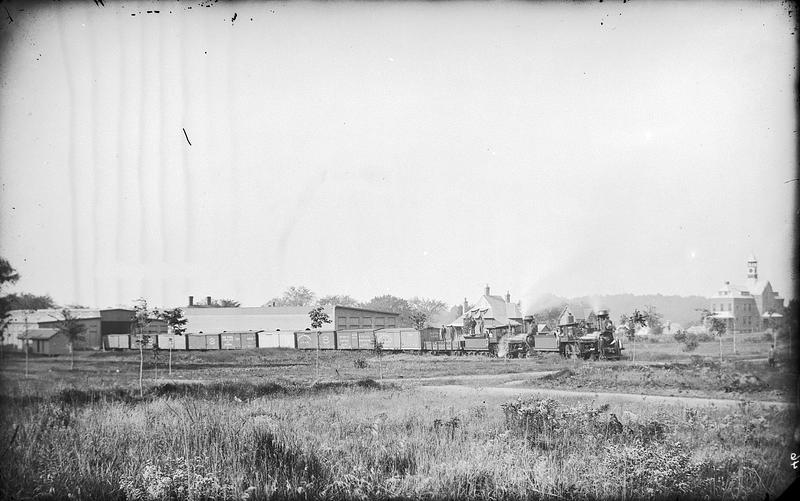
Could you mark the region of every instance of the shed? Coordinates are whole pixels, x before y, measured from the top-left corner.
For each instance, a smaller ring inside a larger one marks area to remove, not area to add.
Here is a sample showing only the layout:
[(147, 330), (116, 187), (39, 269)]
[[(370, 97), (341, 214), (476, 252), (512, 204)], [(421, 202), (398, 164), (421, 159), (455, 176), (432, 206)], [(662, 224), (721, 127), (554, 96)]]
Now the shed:
[(69, 353), (69, 345), (66, 336), (57, 329), (44, 328), (42, 329), (30, 329), (27, 333), (23, 333), (18, 336), (20, 340), (27, 340), (30, 349), (33, 353), (49, 355), (60, 355)]

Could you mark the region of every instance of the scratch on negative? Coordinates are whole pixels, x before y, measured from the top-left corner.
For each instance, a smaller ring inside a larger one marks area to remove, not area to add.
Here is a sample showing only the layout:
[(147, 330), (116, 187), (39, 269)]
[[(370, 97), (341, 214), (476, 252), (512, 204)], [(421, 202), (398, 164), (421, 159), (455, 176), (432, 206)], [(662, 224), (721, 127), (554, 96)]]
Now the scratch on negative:
[(183, 130), (183, 131), (186, 138), (188, 144), (191, 146), (191, 143), (188, 137), (188, 135), (184, 127)]

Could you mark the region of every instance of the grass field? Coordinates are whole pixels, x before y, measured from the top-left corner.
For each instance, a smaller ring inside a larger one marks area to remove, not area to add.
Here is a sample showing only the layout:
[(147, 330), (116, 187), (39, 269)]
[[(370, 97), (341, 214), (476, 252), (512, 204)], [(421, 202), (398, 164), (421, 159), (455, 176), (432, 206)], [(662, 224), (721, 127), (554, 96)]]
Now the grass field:
[[(160, 353), (158, 381), (151, 355), (146, 359), (145, 396), (138, 397), (138, 353), (81, 353), (72, 372), (67, 357), (30, 359), (28, 378), (21, 355), (7, 356), (2, 365), (2, 407), (0, 433), (0, 498), (7, 499), (49, 498), (54, 499), (336, 499), (760, 499), (777, 497), (795, 478), (789, 455), (799, 452), (795, 441), (797, 374), (788, 360), (771, 369), (762, 361), (746, 361), (766, 353), (763, 342), (742, 342), (738, 356), (704, 357), (702, 352), (717, 343), (701, 343), (699, 356), (682, 352), (676, 342), (646, 343), (659, 356), (637, 362), (575, 362), (548, 355), (519, 360), (417, 355), (385, 355), (380, 362), (371, 354), (321, 352), (318, 377), (316, 354), (285, 350), (255, 350), (244, 352), (173, 353), (173, 375), (167, 377), (164, 352)], [(644, 400), (648, 394), (694, 397), (667, 403)], [(708, 405), (697, 397), (721, 398), (730, 405)], [(616, 393), (646, 395), (636, 401)], [(559, 390), (555, 393), (535, 393), (540, 388)]]

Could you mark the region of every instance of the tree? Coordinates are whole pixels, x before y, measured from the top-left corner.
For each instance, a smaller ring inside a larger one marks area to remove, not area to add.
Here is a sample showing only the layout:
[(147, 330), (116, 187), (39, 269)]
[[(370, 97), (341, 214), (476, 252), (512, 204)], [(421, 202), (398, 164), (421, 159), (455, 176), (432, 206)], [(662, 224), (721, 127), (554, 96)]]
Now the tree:
[[(447, 304), (443, 301), (431, 298), (423, 298), (415, 296), (408, 300), (408, 304), (413, 311), (425, 314), (425, 322), (433, 320), (435, 316), (447, 308)], [(425, 328), (425, 324), (421, 327), (417, 329)], [(412, 322), (416, 324), (412, 317)]]
[[(325, 323), (331, 323), (331, 320), (322, 306), (317, 306), (309, 311), (309, 315), (311, 322), (312, 329), (320, 329)], [(319, 341), (319, 332), (317, 332), (316, 355), (316, 378), (319, 379), (319, 354), (320, 350)]]
[(719, 348), (720, 364), (722, 361), (722, 338), (726, 331), (727, 325), (725, 321), (716, 317), (713, 313), (706, 309), (702, 309), (701, 312), (701, 318), (704, 325), (710, 333), (718, 335), (719, 341)]
[(319, 329), (324, 325), (322, 324), (331, 323), (331, 320), (327, 314), (322, 306), (318, 306), (310, 310), (309, 313), (312, 328)]
[[(171, 332), (174, 340), (174, 335), (182, 336), (186, 329), (187, 319), (184, 317), (183, 312), (180, 308), (175, 308), (173, 309), (161, 310), (157, 312), (156, 317), (166, 323), (168, 328)], [(175, 342), (171, 342), (169, 350), (169, 375), (172, 376), (171, 360), (172, 362), (172, 346)]]
[(651, 305), (647, 305), (647, 324), (649, 328), (651, 334), (658, 335), (663, 334), (663, 325), (662, 321), (663, 315), (657, 312), (655, 307)]
[(404, 299), (391, 295), (383, 295), (372, 298), (368, 303), (363, 304), (363, 308), (389, 312), (398, 313), (398, 327), (412, 327), (413, 323), (410, 318), (412, 311), (408, 302)]
[(212, 302), (212, 306), (226, 308), (235, 308), (240, 307), (240, 302), (230, 299), (221, 299), (219, 300), (215, 300)]
[(6, 259), (0, 257), (0, 291), (7, 282), (11, 284), (15, 283), (19, 280), (20, 276), (16, 271)]
[(272, 299), (266, 304), (263, 306), (310, 306), (314, 301), (315, 295), (311, 290), (304, 286), (290, 286), (283, 294), (281, 297)]
[(425, 328), (428, 320), (428, 317), (426, 313), (421, 311), (414, 311), (410, 314), (410, 318), (413, 324), (414, 328), (421, 330)]
[(151, 313), (148, 307), (146, 299), (140, 298), (135, 302), (132, 320), (134, 324), (134, 332), (137, 337), (136, 343), (139, 345), (140, 359), (139, 381), (140, 397), (143, 397), (143, 349), (145, 344), (149, 341), (150, 335), (145, 333), (145, 330), (151, 321)]
[[(7, 284), (11, 284), (15, 283), (20, 279), (19, 275), (6, 259), (0, 257), (0, 295), (2, 292), (3, 287)], [(6, 328), (8, 321), (9, 311), (13, 309), (11, 306), (7, 296), (0, 296), (0, 358), (2, 358), (2, 348), (4, 341)]]
[(34, 310), (55, 308), (56, 305), (53, 299), (50, 295), (43, 295), (41, 296), (28, 293), (24, 293), (18, 294), (14, 293), (7, 296), (6, 297), (9, 303), (9, 310)]
[(60, 334), (63, 334), (67, 340), (71, 359), (70, 370), (74, 370), (74, 346), (76, 342), (85, 341), (84, 334), (86, 330), (86, 326), (78, 321), (72, 314), (69, 309), (65, 308), (61, 312), (62, 319), (55, 318), (57, 319), (56, 326)]
[(347, 306), (358, 307), (361, 303), (357, 300), (348, 295), (327, 295), (317, 300), (316, 305), (319, 306), (324, 306), (328, 305), (337, 306), (335, 305), (343, 306)]
[(541, 323), (545, 323), (551, 326), (551, 327), (556, 325), (559, 317), (564, 309), (567, 303), (563, 303), (559, 305), (541, 309), (534, 313), (535, 319), (542, 321)]

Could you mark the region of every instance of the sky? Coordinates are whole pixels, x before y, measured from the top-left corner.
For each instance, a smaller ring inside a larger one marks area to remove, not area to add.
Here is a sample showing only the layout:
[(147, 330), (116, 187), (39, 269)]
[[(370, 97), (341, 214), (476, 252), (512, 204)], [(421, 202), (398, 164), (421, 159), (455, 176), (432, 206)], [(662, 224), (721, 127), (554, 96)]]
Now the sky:
[(246, 306), (260, 305), (292, 285), (305, 285), (318, 294), (348, 294), (364, 301), (381, 294), (440, 298), (451, 304), (478, 299), (485, 285), (524, 301), (546, 292), (568, 297), (612, 293), (711, 295), (727, 280), (745, 282), (747, 257), (757, 255), (760, 273), (788, 300), (795, 285), (791, 269), (796, 189), (796, 39), (794, 18), (782, 2), (422, 3), (378, 2), (168, 2), (42, 3), (37, 6), (11, 2), (0, 32), (0, 252), (22, 275), (12, 290), (51, 295), (58, 302), (102, 307), (128, 304), (140, 296), (161, 307), (185, 305), (188, 296), (236, 299)]

